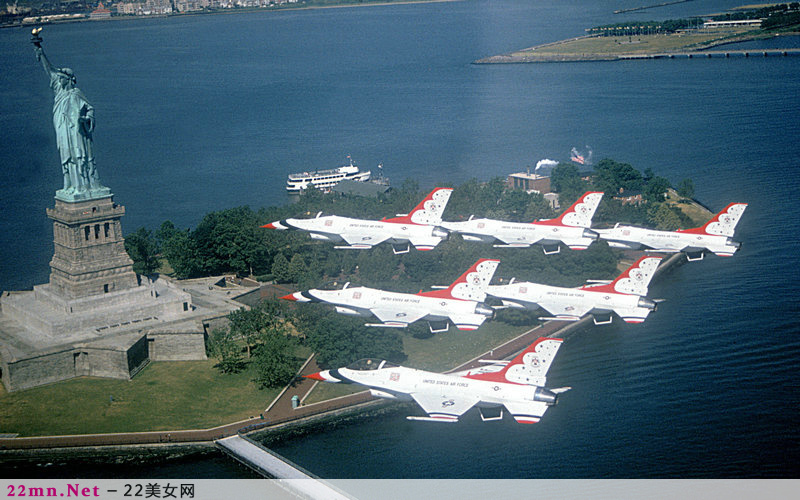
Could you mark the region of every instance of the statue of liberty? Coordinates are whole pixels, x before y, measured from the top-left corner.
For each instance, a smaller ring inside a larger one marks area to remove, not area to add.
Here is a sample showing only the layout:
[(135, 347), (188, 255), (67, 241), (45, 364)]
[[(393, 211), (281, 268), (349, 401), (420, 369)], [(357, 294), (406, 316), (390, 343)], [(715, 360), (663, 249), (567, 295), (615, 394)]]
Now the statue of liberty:
[(50, 63), (41, 46), (42, 39), (38, 36), (41, 28), (33, 30), (32, 42), (35, 46), (36, 57), (42, 64), (45, 71), (50, 78), (50, 86), (54, 93), (53, 120), (64, 179), (63, 189), (56, 192), (58, 198), (74, 201), (80, 199), (88, 199), (110, 195), (110, 190), (100, 184), (93, 154), (92, 135), (95, 126), (94, 109), (80, 90), (76, 86), (76, 79), (72, 70), (68, 68), (57, 68)]

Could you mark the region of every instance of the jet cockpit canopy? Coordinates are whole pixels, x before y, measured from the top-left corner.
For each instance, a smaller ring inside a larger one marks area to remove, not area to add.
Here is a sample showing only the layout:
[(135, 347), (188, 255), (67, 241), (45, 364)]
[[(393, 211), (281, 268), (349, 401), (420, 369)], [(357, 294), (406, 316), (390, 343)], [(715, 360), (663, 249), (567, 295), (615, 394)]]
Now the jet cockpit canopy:
[(365, 358), (354, 362), (347, 366), (348, 369), (355, 370), (364, 371), (377, 370), (383, 368), (397, 367), (398, 365), (391, 363), (387, 361), (378, 359), (370, 358)]

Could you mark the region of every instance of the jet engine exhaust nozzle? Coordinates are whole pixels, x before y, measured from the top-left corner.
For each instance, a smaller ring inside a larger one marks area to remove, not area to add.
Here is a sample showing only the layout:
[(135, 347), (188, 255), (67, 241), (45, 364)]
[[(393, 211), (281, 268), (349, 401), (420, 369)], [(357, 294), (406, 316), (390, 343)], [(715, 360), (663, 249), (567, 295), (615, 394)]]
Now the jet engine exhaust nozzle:
[(479, 303), (476, 305), (475, 312), (476, 314), (480, 314), (488, 317), (493, 318), (496, 312), (495, 309), (492, 308), (483, 303)]
[(599, 233), (596, 232), (590, 229), (587, 228), (583, 230), (583, 232), (582, 237), (591, 239), (595, 241), (599, 239), (600, 237)]
[(541, 387), (536, 387), (534, 394), (534, 401), (546, 403), (548, 406), (552, 406), (557, 405), (558, 395), (552, 391)]
[(648, 309), (652, 311), (656, 311), (657, 309), (657, 304), (655, 301), (648, 299), (644, 297), (640, 297), (638, 301), (638, 307)]
[(446, 240), (449, 238), (450, 233), (451, 232), (446, 229), (442, 227), (438, 226), (435, 226), (432, 230), (432, 236)]

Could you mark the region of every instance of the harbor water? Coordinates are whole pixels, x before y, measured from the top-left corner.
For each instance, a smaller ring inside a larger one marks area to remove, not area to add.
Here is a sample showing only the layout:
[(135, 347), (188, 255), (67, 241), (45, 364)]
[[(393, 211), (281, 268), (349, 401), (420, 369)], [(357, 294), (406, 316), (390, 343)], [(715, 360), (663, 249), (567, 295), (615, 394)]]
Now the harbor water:
[[(482, 421), (474, 410), (453, 426), (406, 421), (416, 407), (271, 444), (275, 451), (324, 478), (706, 478), (797, 477), (800, 460), (800, 397), (799, 256), (800, 217), (795, 213), (800, 181), (800, 57), (761, 57), (517, 65), (473, 65), (480, 58), (583, 34), (587, 27), (627, 20), (666, 19), (717, 12), (740, 4), (731, 0), (702, 0), (622, 15), (612, 11), (639, 6), (639, 0), (468, 0), (453, 2), (46, 25), (43, 45), (53, 64), (73, 68), (80, 88), (96, 108), (95, 148), (100, 179), (128, 211), (122, 222), (126, 234), (142, 226), (155, 230), (165, 219), (192, 228), (210, 211), (244, 205), (256, 208), (286, 203), (285, 183), (287, 173), (339, 166), (349, 154), (364, 169), (382, 166), (395, 185), (411, 178), (424, 188), (520, 172), (546, 158), (564, 162), (573, 147), (652, 171), (676, 184), (687, 177), (694, 181), (696, 198), (716, 212), (732, 201), (750, 203), (736, 231), (743, 248), (732, 258), (711, 257), (675, 268), (652, 285), (650, 296), (666, 299), (644, 324), (598, 327), (567, 337), (548, 376), (551, 386), (573, 386), (537, 425)], [(4, 131), (0, 159), (4, 172), (0, 190), (0, 290), (23, 290), (48, 281), (53, 226), (44, 214), (61, 182), (51, 116), (52, 94), (29, 42), (29, 29), (0, 29), (0, 125)], [(132, 467), (109, 464), (89, 471), (69, 462), (36, 469), (6, 468), (8, 477), (247, 477), (250, 473), (218, 456)], [(746, 47), (800, 46), (795, 37), (748, 43)]]

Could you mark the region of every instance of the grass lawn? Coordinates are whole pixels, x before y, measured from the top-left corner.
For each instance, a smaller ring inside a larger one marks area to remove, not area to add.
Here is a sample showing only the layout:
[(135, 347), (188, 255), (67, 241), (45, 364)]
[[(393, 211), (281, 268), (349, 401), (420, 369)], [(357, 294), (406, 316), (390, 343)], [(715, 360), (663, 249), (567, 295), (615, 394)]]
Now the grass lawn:
[(429, 338), (420, 339), (409, 336), (403, 337), (404, 351), (408, 356), (408, 360), (402, 364), (406, 366), (431, 371), (447, 371), (507, 341), (520, 335), (534, 326), (516, 327), (497, 321), (488, 321), (477, 330), (473, 331), (461, 331), (452, 327), (447, 333), (436, 334)]
[(594, 54), (601, 55), (608, 55), (667, 52), (674, 51), (688, 51), (720, 43), (749, 33), (753, 29), (745, 28), (726, 28), (718, 30), (703, 30), (696, 32), (686, 33), (600, 37), (592, 37), (563, 41), (527, 49), (512, 53), (513, 56), (558, 55), (556, 54), (578, 55)]
[(302, 404), (310, 404), (340, 397), (367, 390), (365, 386), (354, 384), (342, 384), (319, 382), (312, 390)]
[(669, 189), (666, 201), (679, 209), (692, 220), (696, 227), (700, 227), (710, 220), (714, 213), (709, 212), (707, 209), (690, 200), (688, 203), (679, 203), (678, 201), (682, 199), (673, 189)]
[(253, 374), (248, 370), (238, 374), (222, 374), (213, 367), (215, 360), (177, 362), (153, 362), (130, 381), (84, 377), (12, 393), (0, 391), (0, 433), (18, 433), (22, 436), (122, 432), (208, 428), (260, 415), (281, 389), (259, 390), (252, 381)]

